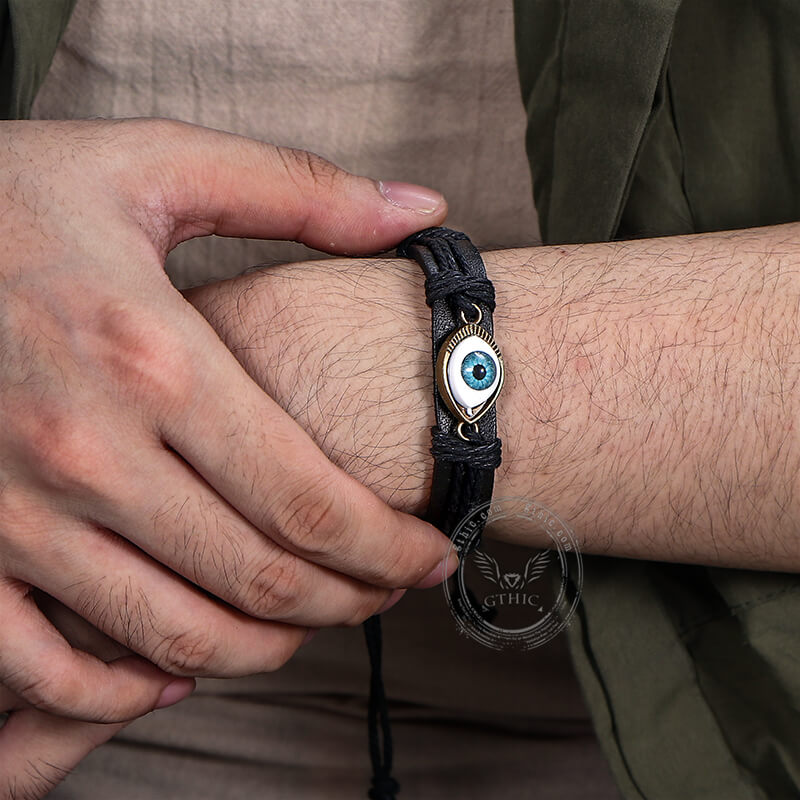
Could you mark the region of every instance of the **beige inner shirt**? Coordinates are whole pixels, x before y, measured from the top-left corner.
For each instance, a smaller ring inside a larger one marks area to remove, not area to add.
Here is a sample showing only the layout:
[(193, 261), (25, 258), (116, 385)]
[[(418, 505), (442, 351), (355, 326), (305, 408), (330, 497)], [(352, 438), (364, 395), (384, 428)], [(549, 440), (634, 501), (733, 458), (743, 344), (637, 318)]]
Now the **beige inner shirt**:
[[(509, 0), (329, 0), (325, 2), (234, 0), (216, 4), (206, 0), (80, 0), (33, 111), (36, 118), (160, 116), (176, 118), (318, 152), (351, 171), (388, 180), (402, 180), (434, 186), (449, 198), (451, 227), (466, 230), (482, 248), (531, 245), (539, 240), (524, 149), (524, 118), (514, 62), (512, 9)], [(617, 798), (617, 793), (592, 731), (562, 639), (527, 654), (496, 653), (458, 636), (440, 590), (411, 593), (384, 618), (386, 687), (395, 704), (396, 771), (408, 798), (484, 798), (533, 795), (542, 798)], [(364, 717), (369, 668), (361, 630), (331, 629), (323, 631), (279, 673), (229, 681), (202, 681), (196, 695), (178, 706), (141, 719), (86, 760), (53, 796), (135, 798), (362, 797), (369, 774)], [(255, 262), (320, 257), (298, 244), (208, 238), (182, 244), (167, 261), (170, 274), (179, 287), (236, 274)]]
[[(159, 116), (176, 118), (317, 152), (349, 170), (384, 180), (402, 180), (433, 186), (446, 194), (451, 208), (450, 225), (466, 230), (482, 248), (534, 244), (539, 238), (524, 148), (524, 118), (514, 63), (511, 3), (473, 0), (330, 0), (323, 2), (234, 0), (214, 4), (208, 0), (80, 0), (33, 111), (34, 118), (61, 118)], [(311, 253), (300, 246), (211, 239), (182, 246), (170, 260), (170, 271), (177, 284), (236, 274), (242, 267), (270, 259), (295, 260)]]

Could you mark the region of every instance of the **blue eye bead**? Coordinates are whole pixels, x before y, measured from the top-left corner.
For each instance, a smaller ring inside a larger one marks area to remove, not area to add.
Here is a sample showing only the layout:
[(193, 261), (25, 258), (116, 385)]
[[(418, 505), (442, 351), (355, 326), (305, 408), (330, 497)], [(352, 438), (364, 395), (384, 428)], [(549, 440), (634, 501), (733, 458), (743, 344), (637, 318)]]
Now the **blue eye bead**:
[(474, 323), (468, 323), (452, 333), (446, 338), (438, 352), (435, 370), (436, 385), (447, 407), (459, 421), (469, 424), (475, 423), (492, 408), (503, 384), (503, 363), (501, 354), (491, 335)]
[(474, 390), (482, 390), (486, 389), (492, 385), (496, 377), (496, 366), (493, 359), (486, 352), (474, 351), (465, 356), (461, 368), (461, 375), (467, 385)]

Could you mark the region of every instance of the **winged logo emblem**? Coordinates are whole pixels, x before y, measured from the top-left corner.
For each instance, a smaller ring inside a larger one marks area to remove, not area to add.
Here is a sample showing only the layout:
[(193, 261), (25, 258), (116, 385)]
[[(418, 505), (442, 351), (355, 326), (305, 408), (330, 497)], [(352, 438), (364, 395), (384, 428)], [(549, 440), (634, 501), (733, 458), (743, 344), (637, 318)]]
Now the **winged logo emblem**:
[(522, 574), (515, 572), (502, 572), (498, 560), (476, 548), (473, 552), (473, 557), (478, 569), (486, 579), (498, 585), (500, 589), (517, 591), (522, 589), (540, 577), (547, 567), (551, 555), (550, 551), (544, 550), (527, 560)]

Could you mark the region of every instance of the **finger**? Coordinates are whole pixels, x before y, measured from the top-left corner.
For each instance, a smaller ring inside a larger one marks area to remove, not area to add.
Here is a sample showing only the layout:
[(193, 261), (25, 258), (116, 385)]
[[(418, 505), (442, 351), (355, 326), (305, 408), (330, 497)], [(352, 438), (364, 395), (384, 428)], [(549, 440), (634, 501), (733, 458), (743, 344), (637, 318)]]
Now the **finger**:
[[(128, 723), (89, 723), (55, 716), (35, 709), (4, 686), (0, 684), (0, 711), (14, 711), (0, 731), (0, 797), (43, 797), (94, 748), (106, 741)], [(111, 660), (101, 653), (113, 653), (116, 658), (123, 649), (95, 629), (64, 606), (43, 593), (35, 592), (37, 604), (73, 646), (81, 646), (90, 653)], [(162, 692), (160, 707), (182, 700), (193, 688), (193, 681), (179, 681), (172, 684), (171, 696)], [(144, 680), (152, 680), (152, 676), (145, 676)]]
[(106, 662), (112, 661), (131, 654), (130, 650), (103, 633), (62, 603), (44, 592), (34, 588), (32, 594), (37, 606), (49, 622), (53, 625), (72, 647), (90, 653)]
[[(131, 654), (129, 650), (101, 632), (61, 603), (43, 592), (35, 589), (31, 593), (37, 606), (47, 619), (67, 641), (71, 647), (90, 653), (106, 662), (112, 661)], [(0, 713), (29, 707), (31, 705), (0, 683)]]
[(368, 253), (387, 249), (415, 231), (441, 223), (447, 214), (446, 202), (438, 192), (411, 184), (382, 183), (350, 174), (318, 156), (304, 151), (279, 147), (232, 134), (167, 120), (139, 120), (126, 123), (140, 140), (135, 150), (135, 170), (127, 163), (119, 166), (131, 194), (132, 209), (145, 210), (150, 215), (144, 224), (152, 225), (154, 207), (165, 250), (190, 237), (209, 234), (295, 240), (330, 253)]
[(126, 657), (107, 664), (89, 654), (72, 648), (54, 627), (44, 618), (30, 595), (30, 589), (19, 582), (4, 580), (0, 582), (0, 606), (5, 610), (0, 622), (0, 682), (10, 691), (37, 709), (86, 721), (105, 722), (129, 720), (161, 706), (182, 692), (188, 694), (193, 685), (189, 679), (177, 679), (138, 657)]
[[(106, 662), (112, 661), (131, 654), (129, 650), (105, 635), (71, 610), (43, 592), (34, 589), (31, 593), (36, 605), (46, 618), (66, 640), (71, 647), (90, 653)], [(0, 683), (0, 712), (29, 708), (31, 705)]]
[[(179, 458), (156, 442), (151, 451), (140, 451), (140, 457), (128, 465), (125, 487), (125, 503), (120, 502), (111, 494), (93, 508), (93, 519), (104, 527), (125, 533), (125, 537), (162, 564), (229, 604), (253, 617), (315, 627), (360, 624), (385, 604), (391, 589), (376, 587), (300, 558), (265, 536), (238, 513)], [(152, 475), (161, 475), (160, 491), (153, 491)]]
[(205, 369), (184, 413), (163, 418), (158, 432), (210, 485), (258, 529), (298, 556), (372, 584), (389, 588), (413, 587), (432, 573), (449, 554), (449, 540), (434, 527), (410, 515), (397, 512), (352, 477), (331, 463), (308, 435), (280, 407), (253, 382), (220, 340), (204, 344), (196, 359)]
[[(51, 533), (35, 562), (16, 565), (14, 570), (25, 582), (48, 586), (48, 593), (105, 634), (172, 675), (216, 677), (233, 677), (275, 670), (284, 664), (302, 643), (308, 632), (306, 628), (255, 619), (211, 598), (117, 535), (77, 520), (62, 518), (49, 523), (48, 529)], [(18, 660), (30, 661), (36, 654), (30, 650), (19, 652)], [(18, 686), (3, 680), (5, 673), (0, 670), (0, 680), (16, 691)], [(42, 664), (41, 671), (50, 675), (53, 670)]]
[(89, 752), (109, 739), (128, 723), (100, 724), (83, 722), (55, 716), (31, 709), (13, 713), (0, 731), (0, 798), (45, 798)]

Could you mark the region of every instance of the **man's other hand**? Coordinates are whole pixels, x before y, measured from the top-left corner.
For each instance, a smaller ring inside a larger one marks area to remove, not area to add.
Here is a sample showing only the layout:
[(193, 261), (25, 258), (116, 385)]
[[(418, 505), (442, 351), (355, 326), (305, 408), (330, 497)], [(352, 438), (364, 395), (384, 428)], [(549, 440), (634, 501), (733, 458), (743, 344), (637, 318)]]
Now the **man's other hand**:
[[(275, 669), (287, 660), (314, 626), (359, 623), (398, 596), (401, 587), (436, 584), (449, 542), (431, 526), (393, 509), (329, 461), (305, 431), (254, 383), (201, 315), (173, 287), (162, 269), (167, 252), (183, 240), (207, 234), (294, 239), (331, 252), (375, 252), (418, 229), (441, 222), (447, 210), (442, 197), (416, 186), (381, 184), (347, 174), (317, 156), (164, 119), (79, 122), (13, 122), (0, 125), (0, 188), (4, 195), (0, 229), (0, 684), (31, 708), (94, 722), (129, 720), (156, 707), (168, 676), (139, 680), (147, 660), (173, 676), (234, 676)], [(107, 663), (70, 645), (31, 601), (31, 586), (43, 590), (138, 656)]]

